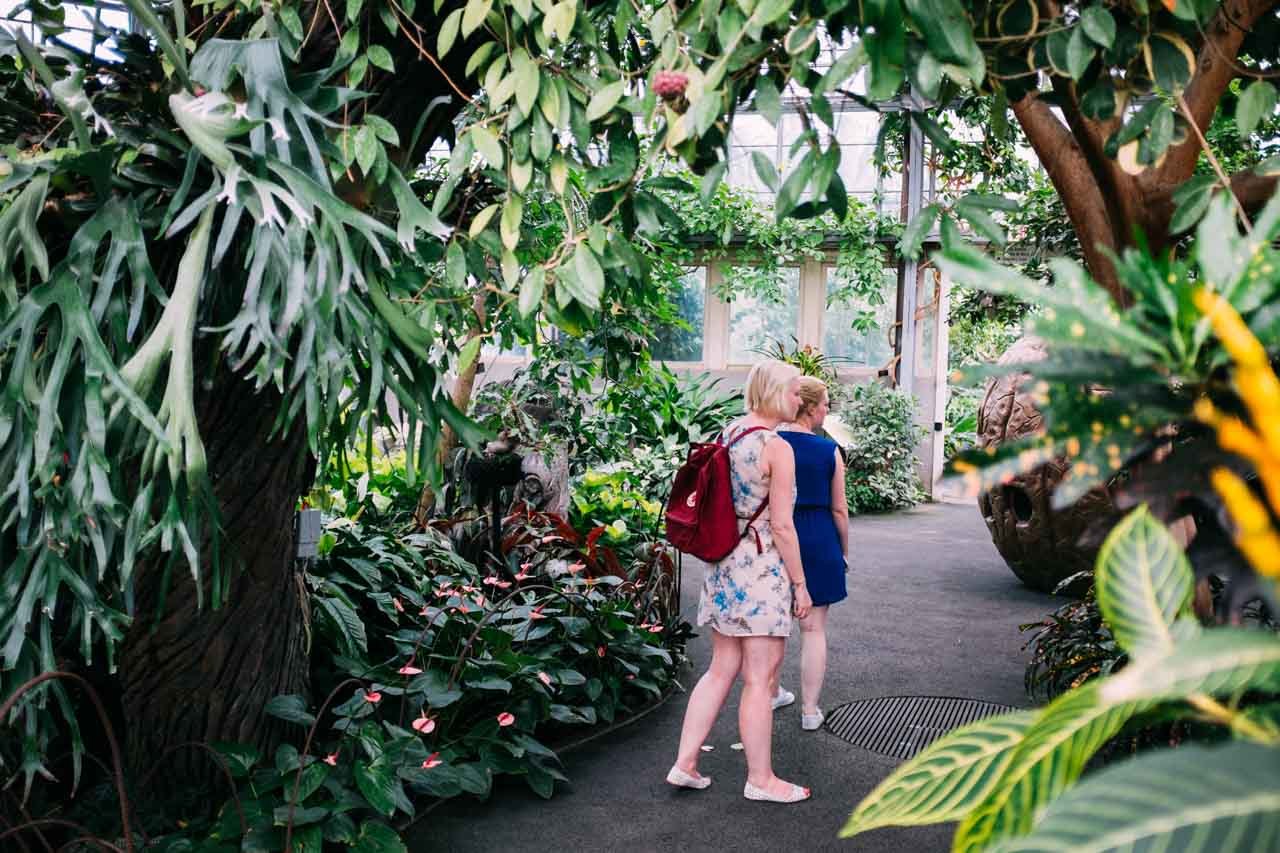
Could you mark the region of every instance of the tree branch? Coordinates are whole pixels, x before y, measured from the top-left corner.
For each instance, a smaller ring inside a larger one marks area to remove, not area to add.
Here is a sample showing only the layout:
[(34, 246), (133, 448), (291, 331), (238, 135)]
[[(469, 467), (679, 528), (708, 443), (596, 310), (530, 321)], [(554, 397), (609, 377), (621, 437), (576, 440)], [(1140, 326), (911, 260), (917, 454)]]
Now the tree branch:
[[(1237, 74), (1235, 62), (1249, 29), (1265, 14), (1280, 5), (1280, 0), (1225, 0), (1204, 32), (1204, 40), (1197, 57), (1196, 71), (1183, 96), (1198, 128), (1206, 134), (1224, 93)], [(1192, 175), (1201, 150), (1193, 134), (1188, 139), (1180, 145), (1170, 149), (1163, 165), (1149, 177), (1152, 184), (1181, 183)]]
[(1129, 302), (1128, 294), (1120, 284), (1113, 265), (1104, 249), (1117, 250), (1116, 234), (1103, 193), (1077, 139), (1036, 93), (1031, 93), (1010, 106), (1059, 195), (1083, 249), (1087, 266), (1095, 279), (1123, 306)]

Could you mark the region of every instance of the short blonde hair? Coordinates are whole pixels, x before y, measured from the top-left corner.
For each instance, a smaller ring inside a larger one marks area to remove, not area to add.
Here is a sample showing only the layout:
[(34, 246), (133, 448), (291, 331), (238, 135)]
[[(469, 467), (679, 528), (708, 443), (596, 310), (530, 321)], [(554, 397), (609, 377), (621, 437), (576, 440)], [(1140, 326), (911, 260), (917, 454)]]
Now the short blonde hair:
[(778, 360), (771, 359), (758, 362), (752, 367), (746, 381), (745, 390), (745, 405), (748, 411), (767, 417), (791, 418), (793, 414), (788, 408), (785, 398), (792, 381), (801, 375), (800, 370), (794, 366)]
[(796, 419), (804, 416), (816, 409), (824, 397), (828, 395), (828, 390), (826, 384), (816, 377), (806, 375), (801, 377), (798, 384), (798, 392), (801, 399), (800, 407), (796, 414)]

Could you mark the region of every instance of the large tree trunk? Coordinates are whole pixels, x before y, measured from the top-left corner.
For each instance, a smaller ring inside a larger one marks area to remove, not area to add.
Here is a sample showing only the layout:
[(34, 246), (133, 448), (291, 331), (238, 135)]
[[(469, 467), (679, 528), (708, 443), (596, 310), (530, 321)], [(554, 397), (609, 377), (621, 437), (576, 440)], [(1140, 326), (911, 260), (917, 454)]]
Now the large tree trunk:
[(209, 788), (221, 773), (203, 750), (178, 747), (189, 742), (238, 741), (252, 744), (268, 755), (284, 732), (262, 714), (265, 703), (276, 694), (308, 692), (309, 674), (303, 639), (305, 599), (294, 563), (293, 521), (297, 499), (310, 486), (315, 466), (307, 449), (303, 419), (284, 435), (272, 437), (273, 421), (283, 405), (273, 390), (255, 394), (250, 383), (222, 369), (212, 388), (197, 401), (197, 411), (225, 536), (221, 558), (233, 572), (226, 602), (217, 610), (208, 607), (208, 544), (201, 555), (206, 570), (205, 607), (198, 607), (195, 586), (183, 562), (174, 564), (160, 619), (155, 619), (164, 564), (139, 566), (137, 578), (137, 618), (120, 652), (120, 668), (128, 761), (137, 778), (161, 761), (164, 766), (144, 796), (164, 791), (165, 779)]

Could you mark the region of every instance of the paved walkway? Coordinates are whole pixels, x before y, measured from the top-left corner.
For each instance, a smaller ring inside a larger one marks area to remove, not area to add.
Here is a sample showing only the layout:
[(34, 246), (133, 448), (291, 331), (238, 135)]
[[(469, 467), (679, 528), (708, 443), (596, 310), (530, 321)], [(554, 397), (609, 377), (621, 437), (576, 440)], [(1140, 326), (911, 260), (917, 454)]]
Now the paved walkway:
[[(856, 803), (895, 766), (895, 760), (856, 748), (826, 732), (806, 733), (799, 730), (799, 703), (775, 714), (774, 765), (781, 776), (813, 787), (811, 801), (787, 806), (745, 801), (741, 794), (746, 765), (741, 752), (728, 748), (736, 740), (736, 690), (708, 741), (716, 748), (705, 756), (700, 769), (716, 780), (706, 791), (679, 791), (663, 783), (675, 752), (686, 699), (679, 693), (643, 720), (568, 755), (564, 764), (573, 783), (547, 802), (535, 797), (522, 783), (499, 785), (488, 803), (458, 800), (424, 818), (409, 839), (413, 851), (760, 851), (792, 853), (826, 850), (940, 852), (948, 850), (951, 827), (884, 829), (843, 842), (835, 836)], [(975, 506), (938, 504), (888, 516), (855, 518), (851, 533), (853, 557), (850, 600), (833, 608), (829, 620), (829, 671), (822, 704), (827, 709), (852, 700), (899, 694), (957, 696), (1025, 706), (1021, 624), (1039, 618), (1056, 605), (1053, 598), (1024, 589), (996, 554)], [(686, 617), (694, 615), (703, 569), (686, 565), (684, 604)], [(798, 692), (798, 639), (789, 645), (783, 683)], [(689, 646), (697, 678), (707, 662), (710, 642), (703, 635)]]

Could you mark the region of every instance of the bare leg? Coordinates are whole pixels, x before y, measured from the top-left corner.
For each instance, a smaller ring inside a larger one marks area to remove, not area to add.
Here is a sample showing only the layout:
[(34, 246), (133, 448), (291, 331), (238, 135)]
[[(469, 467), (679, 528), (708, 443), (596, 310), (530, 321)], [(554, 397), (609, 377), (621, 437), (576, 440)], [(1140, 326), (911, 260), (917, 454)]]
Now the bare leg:
[(817, 714), (820, 695), (824, 680), (827, 661), (827, 648), (826, 627), (828, 606), (812, 607), (808, 616), (800, 620), (802, 645), (801, 662), (801, 687), (802, 713), (808, 715)]
[(740, 670), (742, 661), (742, 638), (726, 636), (712, 630), (712, 659), (708, 669), (701, 677), (691, 693), (684, 718), (676, 766), (687, 773), (698, 777), (697, 765), (701, 749), (715, 721)]
[(774, 775), (771, 762), (772, 720), (772, 692), (782, 660), (785, 647), (785, 637), (744, 637), (742, 641), (742, 674), (744, 683), (739, 710), (739, 729), (748, 765), (748, 783), (768, 791), (783, 797), (790, 792), (790, 784), (779, 779)]

